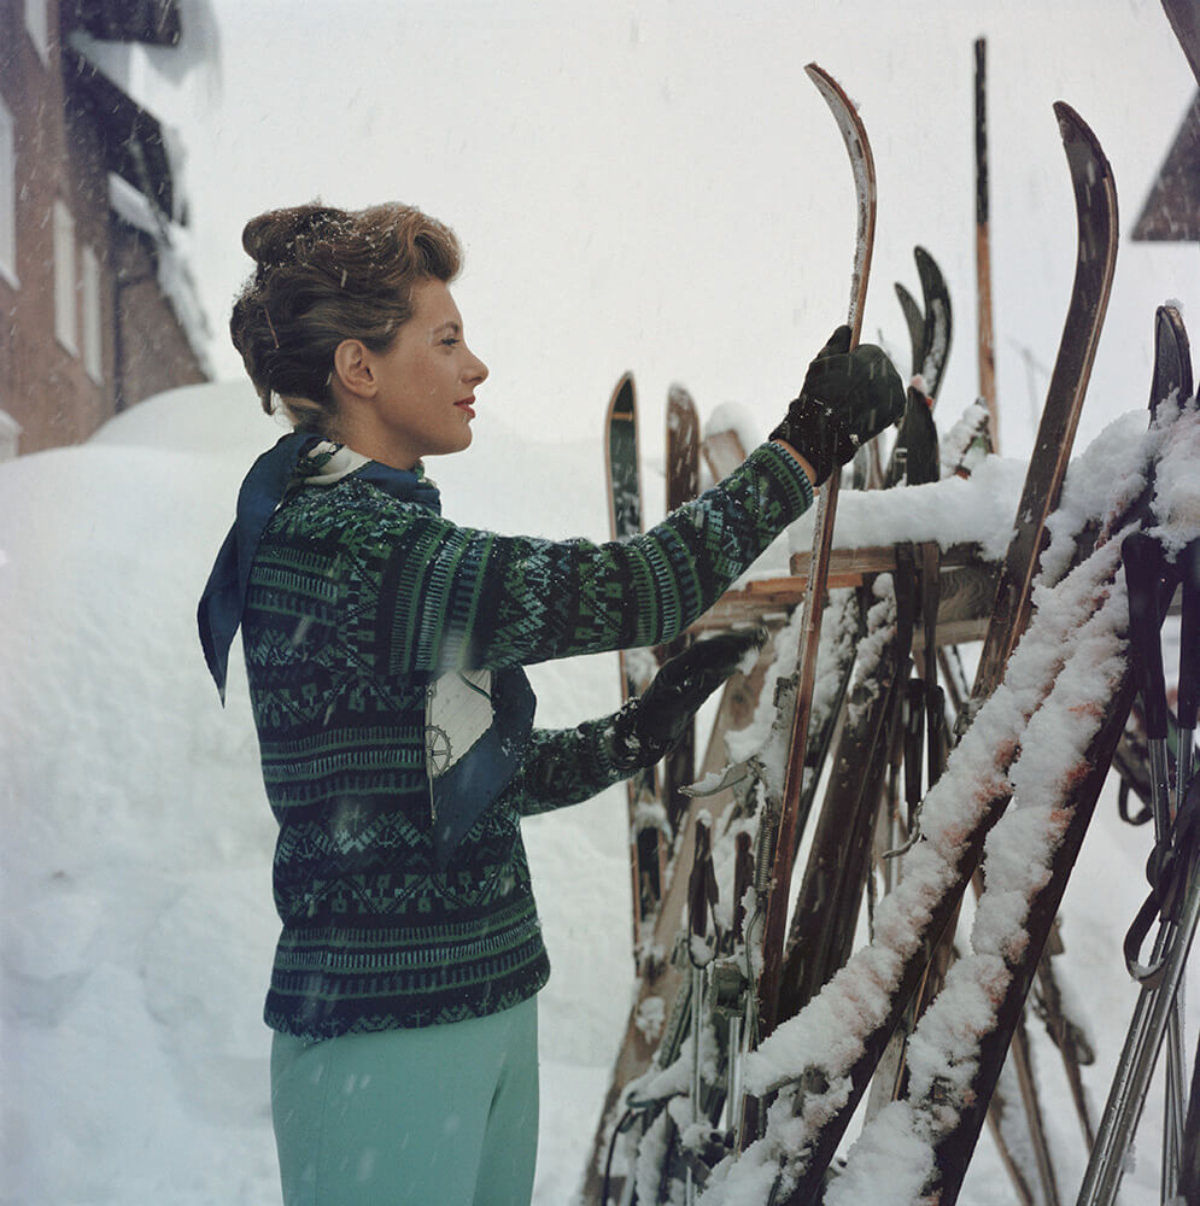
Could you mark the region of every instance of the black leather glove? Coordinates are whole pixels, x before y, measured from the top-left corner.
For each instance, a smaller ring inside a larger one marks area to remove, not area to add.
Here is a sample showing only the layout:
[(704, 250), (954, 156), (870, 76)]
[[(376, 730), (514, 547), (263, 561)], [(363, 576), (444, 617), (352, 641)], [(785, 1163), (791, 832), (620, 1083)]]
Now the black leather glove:
[(809, 367), (800, 395), (792, 402), (782, 423), (770, 435), (785, 441), (811, 464), (816, 475), (814, 486), (821, 485), (835, 468), (852, 460), (858, 448), (899, 419), (904, 410), (906, 395), (900, 376), (880, 347), (864, 343), (850, 351), (851, 329), (845, 325), (839, 327)]
[(703, 703), (736, 669), (750, 650), (761, 646), (766, 638), (765, 630), (758, 628), (722, 634), (697, 642), (664, 664), (643, 694), (627, 702), (614, 716), (608, 735), (613, 760), (619, 769), (633, 771), (653, 765), (679, 740)]

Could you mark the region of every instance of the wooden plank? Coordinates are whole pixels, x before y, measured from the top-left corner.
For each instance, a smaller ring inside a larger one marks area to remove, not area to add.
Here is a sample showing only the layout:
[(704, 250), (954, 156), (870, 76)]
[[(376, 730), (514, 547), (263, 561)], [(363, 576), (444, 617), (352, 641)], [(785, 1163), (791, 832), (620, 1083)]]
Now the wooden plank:
[[(937, 632), (938, 646), (982, 640), (990, 614), (997, 566), (982, 559), (977, 545), (954, 545), (942, 554)], [(807, 569), (810, 556), (807, 552), (793, 556), (791, 576), (749, 581), (742, 589), (730, 591), (692, 627), (694, 632), (712, 631), (761, 622), (769, 623), (773, 616), (781, 619), (803, 599), (808, 583)], [(875, 548), (834, 550), (830, 574), (830, 588), (859, 586), (869, 575), (896, 570), (897, 561), (895, 545)], [(923, 632), (914, 636), (914, 648), (924, 648)]]

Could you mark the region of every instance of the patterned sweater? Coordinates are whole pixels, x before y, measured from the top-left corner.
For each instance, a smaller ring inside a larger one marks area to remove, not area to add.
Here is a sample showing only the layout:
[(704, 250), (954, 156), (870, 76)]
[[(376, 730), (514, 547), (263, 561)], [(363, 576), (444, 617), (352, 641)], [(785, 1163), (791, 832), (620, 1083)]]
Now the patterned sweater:
[(426, 507), (398, 499), (353, 473), (330, 486), (305, 485), (290, 492), (268, 523), (254, 555), (242, 623), (244, 651), (268, 799), (280, 826), (274, 869), (276, 906), (283, 924), (264, 1015), (269, 1027), (308, 1038), (445, 1023), (504, 1010), (538, 992), (550, 973), (519, 827), (519, 818), (587, 799), (622, 777), (609, 760), (602, 719), (567, 730), (533, 730), (517, 773), (468, 833), (443, 871), (434, 859), (424, 733), (426, 693), (431, 677), (451, 670), (506, 669), (560, 657), (660, 644), (689, 626), (812, 500), (811, 485), (794, 460), (778, 446), (764, 445), (720, 484), (643, 536), (608, 544), (509, 537), (457, 526)]

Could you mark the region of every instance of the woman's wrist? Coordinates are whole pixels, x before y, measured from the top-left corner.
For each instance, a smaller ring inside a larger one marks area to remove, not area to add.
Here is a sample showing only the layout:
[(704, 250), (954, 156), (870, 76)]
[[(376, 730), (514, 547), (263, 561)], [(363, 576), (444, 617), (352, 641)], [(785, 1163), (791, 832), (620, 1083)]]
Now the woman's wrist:
[(798, 463), (816, 490), (816, 473), (809, 461), (804, 457), (788, 442), (778, 437), (774, 437), (771, 442), (782, 448)]

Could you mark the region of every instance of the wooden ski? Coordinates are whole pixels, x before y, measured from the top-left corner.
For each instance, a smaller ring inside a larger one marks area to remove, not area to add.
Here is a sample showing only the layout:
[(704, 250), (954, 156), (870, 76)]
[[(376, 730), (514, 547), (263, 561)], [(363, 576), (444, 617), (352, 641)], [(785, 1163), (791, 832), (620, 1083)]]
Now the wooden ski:
[[(760, 1037), (771, 1033), (777, 1018), (779, 985), (785, 944), (792, 872), (796, 853), (797, 804), (802, 792), (808, 731), (816, 676), (816, 666), (840, 476), (834, 471), (821, 491), (817, 512), (809, 583), (804, 602), (796, 701), (781, 810), (775, 830), (772, 871), (762, 949), (763, 963), (758, 988)], [(857, 202), (857, 226), (848, 319), (852, 347), (858, 345), (873, 247), (876, 212), (876, 188), (874, 162), (866, 132), (855, 107), (838, 83), (814, 62), (805, 69), (833, 113), (852, 164)]]
[[(695, 403), (686, 389), (677, 384), (671, 386), (668, 396), (666, 427), (666, 509), (668, 513), (695, 498), (699, 492), (700, 472), (700, 425)], [(681, 790), (693, 782), (695, 775), (695, 734), (693, 725), (662, 760), (662, 796), (672, 834), (678, 834), (688, 808), (688, 799)], [(660, 659), (667, 659), (683, 651), (690, 641), (686, 635), (660, 650)]]
[[(1017, 518), (1017, 527), (1008, 551), (972, 700), (977, 710), (1000, 682), (1006, 663), (1029, 618), (1031, 585), (1044, 540), (1047, 520), (1059, 496), (1103, 320), (1114, 270), (1117, 244), (1116, 196), (1109, 164), (1092, 132), (1070, 107), (1060, 102), (1055, 108), (1075, 194), (1078, 232), (1076, 274), (1058, 357)], [(967, 842), (953, 880), (935, 901), (929, 901), (918, 927), (918, 942), (895, 975), (896, 987), (883, 1018), (863, 1038), (860, 1053), (846, 1069), (847, 1092), (836, 1108), (830, 1109), (805, 1143), (802, 1157), (787, 1161), (785, 1202), (798, 1204), (812, 1200), (874, 1069), (922, 977), (926, 957), (957, 910), (964, 889), (980, 860), (984, 838), (1006, 807), (1009, 797), (1000, 789), (982, 807), (979, 825)], [(801, 1088), (792, 1102), (793, 1115), (802, 1115), (809, 1095)]]
[[(606, 416), (606, 458), (610, 525), (613, 539), (623, 539), (642, 532), (642, 506), (635, 384), (632, 373), (624, 373), (612, 393)], [(650, 926), (661, 895), (664, 875), (664, 845), (659, 827), (646, 819), (657, 804), (656, 775), (652, 766), (630, 778), (627, 783), (630, 835), (630, 854), (633, 906), (633, 945), (635, 964), (641, 965), (643, 936)], [(653, 675), (653, 655), (620, 652), (622, 701), (642, 693)]]

